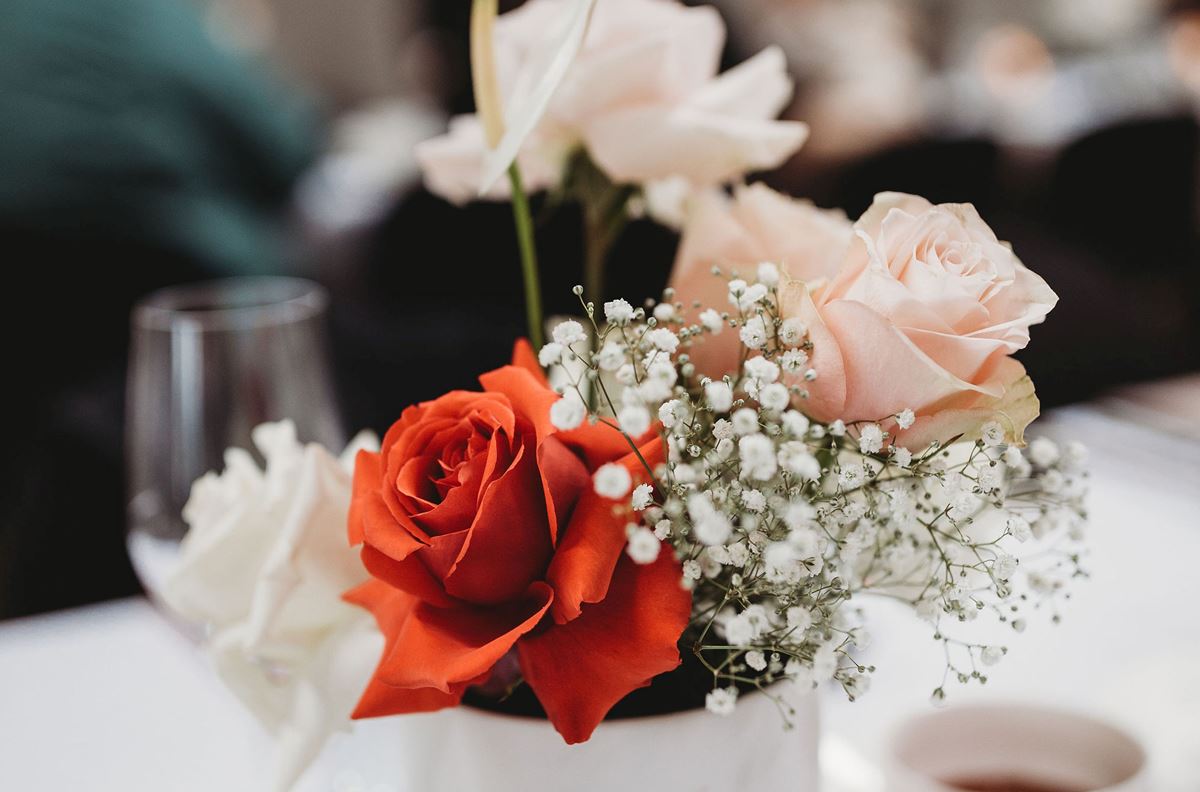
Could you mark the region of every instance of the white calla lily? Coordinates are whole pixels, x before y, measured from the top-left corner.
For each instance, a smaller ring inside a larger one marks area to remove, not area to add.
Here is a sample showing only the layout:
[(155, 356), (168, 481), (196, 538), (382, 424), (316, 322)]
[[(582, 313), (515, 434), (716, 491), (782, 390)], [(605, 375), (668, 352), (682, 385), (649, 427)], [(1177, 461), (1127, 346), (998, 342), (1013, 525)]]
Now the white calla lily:
[[(458, 205), (477, 198), (504, 199), (511, 193), (499, 177), (516, 161), (525, 187), (530, 193), (560, 185), (573, 155), (583, 150), (612, 184), (642, 187), (666, 181), (690, 192), (737, 181), (750, 172), (778, 167), (804, 143), (809, 129), (801, 122), (776, 119), (790, 101), (794, 88), (781, 50), (772, 46), (723, 74), (719, 70), (726, 30), (719, 14), (712, 6), (689, 6), (673, 0), (531, 0), (498, 18), (484, 15), (491, 0), (476, 0), (480, 19), (472, 29), (487, 40), (473, 45), (478, 115), (453, 118), (449, 133), (419, 144), (417, 154), (428, 188)], [(502, 124), (496, 121), (500, 104), (505, 108)]]
[(483, 175), (479, 190), (479, 196), (485, 196), (514, 162), (523, 144), (542, 119), (556, 90), (559, 86), (584, 43), (589, 23), (596, 0), (565, 0), (557, 25), (550, 28), (542, 46), (536, 50), (519, 74), (505, 114), (505, 126), (502, 137), (485, 156)]

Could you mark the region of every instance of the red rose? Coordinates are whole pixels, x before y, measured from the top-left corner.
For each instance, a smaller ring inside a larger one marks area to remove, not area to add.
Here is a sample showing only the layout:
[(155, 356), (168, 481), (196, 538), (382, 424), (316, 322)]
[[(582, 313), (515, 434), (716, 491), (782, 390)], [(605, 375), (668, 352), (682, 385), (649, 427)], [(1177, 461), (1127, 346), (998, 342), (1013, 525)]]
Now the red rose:
[[(359, 452), (348, 528), (352, 545), (362, 544), (362, 560), (374, 579), (346, 596), (374, 613), (387, 642), (383, 657), (355, 712), (355, 718), (434, 710), (458, 704), (467, 687), (487, 680), (494, 665), (515, 646), (523, 674), (556, 728), (569, 743), (585, 741), (617, 700), (680, 664), (677, 642), (690, 617), (691, 594), (681, 587), (681, 567), (669, 551), (651, 565), (636, 565), (623, 553), (629, 506), (600, 497), (592, 489), (592, 471), (613, 460), (628, 467), (636, 482), (650, 479), (643, 465), (617, 430), (599, 424), (562, 433), (549, 424), (549, 409), (556, 399), (527, 344), (518, 344), (514, 364), (480, 377), (484, 392), (457, 391), (408, 409), (385, 436), (380, 453)], [(661, 439), (651, 434), (641, 440), (640, 452), (651, 466), (663, 460)]]

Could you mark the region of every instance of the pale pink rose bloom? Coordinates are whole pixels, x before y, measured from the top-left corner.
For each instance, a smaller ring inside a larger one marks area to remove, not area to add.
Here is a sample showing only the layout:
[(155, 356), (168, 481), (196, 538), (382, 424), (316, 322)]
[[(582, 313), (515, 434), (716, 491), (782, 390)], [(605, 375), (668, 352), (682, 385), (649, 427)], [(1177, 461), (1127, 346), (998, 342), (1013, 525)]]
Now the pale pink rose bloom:
[(907, 408), (915, 411), (919, 420), (911, 429), (899, 431), (898, 442), (913, 449), (963, 433), (969, 434), (992, 417), (1004, 423), (1011, 439), (1020, 443), (1024, 427), (1037, 415), (1038, 403), (1022, 366), (1009, 356), (1028, 345), (1030, 325), (1041, 323), (1058, 300), (1047, 284), (1022, 264), (1007, 244), (1001, 242), (970, 204), (933, 205), (921, 197), (884, 192), (855, 225), (856, 240), (834, 280), (811, 290), (797, 283), (787, 289), (781, 309), (785, 316), (798, 316), (808, 325), (814, 346), (812, 362), (819, 379), (807, 385), (811, 395), (804, 408), (817, 419), (884, 420)]
[[(703, 308), (738, 313), (729, 302), (727, 285), (733, 271), (749, 282), (753, 282), (760, 262), (774, 263), (780, 271), (782, 282), (794, 280), (818, 283), (834, 275), (849, 251), (854, 234), (852, 224), (841, 210), (822, 210), (808, 201), (793, 199), (762, 184), (736, 187), (731, 198), (716, 190), (697, 196), (691, 205), (670, 282), (678, 301), (683, 303), (688, 321), (694, 323)], [(728, 328), (716, 336), (707, 336), (688, 352), (700, 371), (716, 378), (737, 369), (741, 348), (736, 330)], [(714, 265), (722, 270), (722, 276), (712, 275)], [(699, 301), (702, 309), (693, 309), (693, 302)]]
[[(642, 183), (678, 176), (699, 187), (725, 182), (749, 171), (776, 168), (802, 145), (808, 132), (803, 123), (773, 120), (790, 101), (793, 88), (781, 51), (772, 46), (728, 72), (717, 76), (726, 31), (718, 12), (710, 7), (687, 7), (673, 0), (605, 0), (595, 5), (583, 45), (555, 90), (539, 120), (520, 148), (518, 159), (529, 191), (555, 186), (569, 153), (581, 146), (615, 183)], [(496, 77), (507, 109), (539, 80), (535, 70), (541, 68), (562, 8), (556, 0), (532, 0), (498, 19), (495, 27)], [(416, 151), (430, 189), (459, 204), (477, 197), (486, 153), (484, 138), (474, 115), (455, 120), (450, 133), (420, 145)], [(508, 191), (502, 179), (487, 195), (500, 197)]]

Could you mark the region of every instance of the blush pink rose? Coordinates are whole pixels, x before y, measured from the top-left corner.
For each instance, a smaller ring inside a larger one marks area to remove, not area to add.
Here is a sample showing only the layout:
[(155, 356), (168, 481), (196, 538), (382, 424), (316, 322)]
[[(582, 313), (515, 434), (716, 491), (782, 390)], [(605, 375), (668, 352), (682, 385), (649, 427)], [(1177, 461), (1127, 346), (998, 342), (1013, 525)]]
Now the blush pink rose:
[[(793, 199), (760, 183), (736, 188), (731, 198), (716, 190), (697, 196), (689, 210), (670, 283), (676, 294), (676, 300), (683, 303), (688, 321), (695, 324), (702, 309), (711, 308), (719, 312), (733, 309), (728, 300), (728, 280), (732, 271), (751, 283), (761, 262), (775, 263), (784, 281), (795, 280), (815, 284), (834, 275), (849, 251), (854, 235), (852, 224), (842, 211), (820, 209), (808, 201)], [(700, 371), (717, 378), (736, 369), (741, 351), (737, 331), (727, 328), (718, 335), (708, 337), (688, 352)], [(712, 275), (713, 266), (722, 269), (722, 276)], [(698, 301), (703, 308), (692, 307)]]
[(855, 225), (856, 238), (848, 256), (833, 280), (821, 285), (790, 284), (782, 298), (782, 314), (805, 320), (813, 343), (812, 366), (819, 374), (803, 407), (816, 418), (883, 421), (908, 408), (916, 413), (917, 423), (898, 433), (897, 442), (913, 449), (973, 431), (990, 418), (1001, 421), (1013, 441), (1019, 442), (1025, 425), (1037, 415), (1037, 401), (1022, 366), (1009, 356), (1028, 345), (1030, 325), (1041, 323), (1058, 299), (1043, 279), (1026, 268), (969, 204), (932, 204), (921, 197), (884, 192)]
[[(699, 187), (725, 182), (750, 171), (775, 168), (797, 150), (808, 136), (806, 124), (774, 120), (790, 101), (794, 87), (779, 48), (770, 48), (723, 74), (717, 75), (726, 30), (714, 7), (688, 7), (674, 0), (604, 0), (595, 5), (584, 42), (517, 155), (530, 191), (554, 187), (570, 154), (582, 146), (614, 183), (641, 183), (680, 177)], [(560, 21), (561, 5), (553, 0), (532, 0), (497, 19), (494, 37), (497, 79), (506, 109), (536, 81)], [(477, 116), (455, 118), (449, 133), (421, 144), (416, 151), (428, 188), (459, 204), (477, 198), (485, 155), (484, 139)], [(504, 197), (508, 187), (501, 179), (487, 197)]]

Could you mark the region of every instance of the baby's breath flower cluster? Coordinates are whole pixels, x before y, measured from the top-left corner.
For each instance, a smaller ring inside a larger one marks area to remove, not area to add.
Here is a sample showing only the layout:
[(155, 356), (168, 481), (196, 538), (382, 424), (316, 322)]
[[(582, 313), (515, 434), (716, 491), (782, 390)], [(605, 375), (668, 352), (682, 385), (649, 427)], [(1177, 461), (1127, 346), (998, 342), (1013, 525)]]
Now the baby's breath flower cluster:
[[(740, 692), (756, 688), (786, 705), (771, 686), (786, 679), (808, 687), (834, 680), (853, 698), (866, 691), (873, 667), (856, 660), (869, 641), (853, 602), (872, 593), (907, 603), (929, 622), (945, 650), (946, 670), (932, 698), (943, 699), (947, 680), (987, 682), (983, 669), (1001, 659), (1007, 647), (952, 638), (955, 626), (987, 616), (1021, 632), (1029, 611), (1056, 604), (1068, 579), (1081, 574), (1078, 545), (1084, 521), (1085, 450), (1037, 438), (1024, 450), (1007, 444), (999, 421), (984, 423), (975, 442), (957, 439), (914, 450), (904, 445), (904, 433), (917, 419), (910, 409), (870, 422), (817, 422), (805, 415), (806, 385), (821, 375), (810, 366), (812, 342), (803, 323), (779, 316), (778, 267), (764, 262), (751, 282), (734, 274), (728, 281), (729, 306), (704, 306), (693, 325), (668, 289), (659, 302), (636, 308), (624, 300), (584, 305), (589, 327), (573, 320), (559, 324), (538, 358), (563, 385), (564, 397), (551, 411), (553, 425), (568, 430), (588, 420), (609, 425), (637, 449), (635, 439), (657, 425), (666, 446), (667, 462), (653, 469), (641, 459), (653, 484), (635, 486), (625, 467), (606, 464), (593, 477), (596, 492), (617, 502), (628, 516), (626, 553), (637, 563), (650, 563), (670, 551), (682, 562), (683, 584), (693, 590), (693, 618), (682, 642), (714, 676), (707, 707), (718, 715), (732, 712)], [(687, 352), (707, 335), (736, 332), (743, 347), (739, 369), (719, 379), (700, 376)]]

